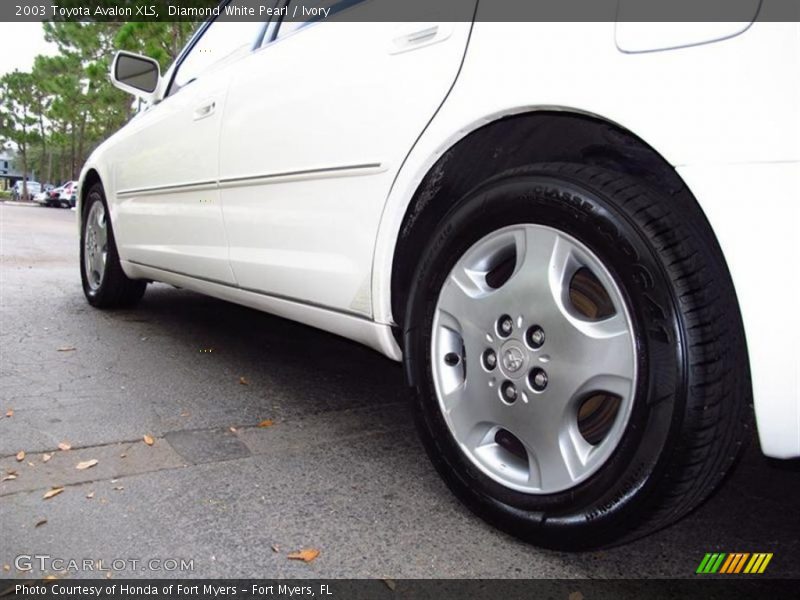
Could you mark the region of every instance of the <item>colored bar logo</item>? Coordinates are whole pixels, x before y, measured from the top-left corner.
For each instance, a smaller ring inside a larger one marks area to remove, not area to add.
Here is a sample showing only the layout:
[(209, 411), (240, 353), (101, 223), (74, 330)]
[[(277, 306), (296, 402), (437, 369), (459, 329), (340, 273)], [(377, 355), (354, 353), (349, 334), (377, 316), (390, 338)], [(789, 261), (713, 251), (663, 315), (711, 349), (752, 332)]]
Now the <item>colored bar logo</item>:
[(773, 553), (706, 553), (699, 565), (696, 571), (697, 574), (737, 574), (741, 573), (750, 574), (760, 574), (765, 572), (767, 566), (773, 557)]

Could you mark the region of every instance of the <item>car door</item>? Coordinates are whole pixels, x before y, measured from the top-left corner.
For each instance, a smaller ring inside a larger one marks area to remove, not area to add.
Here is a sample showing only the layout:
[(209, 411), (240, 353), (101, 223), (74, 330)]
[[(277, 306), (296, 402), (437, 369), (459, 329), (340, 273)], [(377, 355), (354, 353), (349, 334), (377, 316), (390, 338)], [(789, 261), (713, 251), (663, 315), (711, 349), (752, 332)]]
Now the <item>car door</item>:
[(256, 22), (231, 22), (219, 18), (206, 24), (190, 43), (170, 75), (164, 99), (135, 118), (121, 133), (123, 139), (113, 149), (111, 158), (115, 200), (115, 227), (122, 256), (128, 261), (173, 272), (230, 284), (236, 283), (227, 260), (228, 248), (217, 186), (219, 159), (219, 132), (232, 65), (250, 52), (259, 39), (265, 24)]
[(231, 265), (240, 287), (359, 315), (371, 315), (370, 283), (373, 249), (383, 205), (401, 163), (446, 96), (455, 79), (466, 48), (471, 22), (422, 22), (388, 23), (351, 13), (363, 6), (379, 14), (394, 0), (376, 0), (355, 4), (351, 1), (323, 3), (330, 7), (353, 6), (338, 16), (310, 24), (283, 22), (262, 47), (237, 65), (231, 84), (220, 141), (220, 191), (229, 243)]

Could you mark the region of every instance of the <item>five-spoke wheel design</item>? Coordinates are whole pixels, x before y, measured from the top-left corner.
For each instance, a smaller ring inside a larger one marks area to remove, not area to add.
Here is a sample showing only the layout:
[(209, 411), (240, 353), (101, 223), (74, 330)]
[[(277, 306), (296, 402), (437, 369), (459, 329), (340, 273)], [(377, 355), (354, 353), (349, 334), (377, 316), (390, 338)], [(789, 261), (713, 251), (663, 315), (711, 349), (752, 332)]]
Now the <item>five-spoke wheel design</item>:
[(503, 228), (481, 238), (459, 259), (442, 286), (434, 314), (432, 339), (433, 377), (441, 411), (451, 433), (460, 448), (483, 473), (504, 486), (524, 493), (547, 494), (568, 490), (588, 478), (606, 462), (622, 438), (630, 414), (636, 387), (637, 362), (633, 324), (622, 294), (611, 273), (588, 247), (564, 232), (537, 224), (520, 224)]

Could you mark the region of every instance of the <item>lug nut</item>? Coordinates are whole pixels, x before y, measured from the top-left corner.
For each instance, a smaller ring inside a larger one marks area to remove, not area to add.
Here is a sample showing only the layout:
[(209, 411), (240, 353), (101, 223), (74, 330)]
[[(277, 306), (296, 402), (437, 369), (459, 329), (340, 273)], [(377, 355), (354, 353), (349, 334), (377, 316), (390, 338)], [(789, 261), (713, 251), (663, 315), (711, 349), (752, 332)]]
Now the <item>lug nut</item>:
[(529, 382), (531, 386), (535, 391), (540, 392), (544, 390), (547, 386), (548, 382), (548, 378), (547, 374), (543, 369), (539, 368), (534, 368), (529, 374)]
[(501, 392), (502, 396), (507, 402), (512, 403), (517, 399), (518, 393), (516, 388), (513, 383), (509, 381), (505, 381), (501, 387)]
[(497, 363), (497, 357), (495, 352), (490, 348), (485, 350), (482, 356), (482, 361), (484, 368), (490, 371), (496, 367)]
[(545, 341), (545, 333), (543, 329), (538, 325), (534, 325), (529, 328), (526, 333), (526, 341), (529, 346), (533, 349), (537, 349), (541, 347)]
[(510, 316), (506, 315), (502, 315), (498, 320), (497, 324), (497, 328), (498, 334), (503, 337), (507, 337), (512, 333), (513, 329), (513, 321)]

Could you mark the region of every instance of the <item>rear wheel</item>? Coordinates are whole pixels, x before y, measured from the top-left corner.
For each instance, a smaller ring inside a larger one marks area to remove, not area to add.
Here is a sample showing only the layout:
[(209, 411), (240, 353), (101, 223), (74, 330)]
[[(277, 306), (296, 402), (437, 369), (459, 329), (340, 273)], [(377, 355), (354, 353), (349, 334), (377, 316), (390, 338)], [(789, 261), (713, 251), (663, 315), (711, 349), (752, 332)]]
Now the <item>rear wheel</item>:
[(669, 524), (695, 507), (714, 490), (739, 453), (750, 422), (750, 386), (744, 337), (730, 277), (710, 228), (693, 200), (665, 197), (631, 177), (593, 167), (560, 164), (533, 166), (504, 173), (488, 181), (459, 202), (437, 231), (418, 269), (406, 316), (406, 361), (416, 392), (415, 409), (419, 431), (433, 462), (455, 494), (483, 518), (518, 537), (546, 546), (575, 549), (603, 546), (636, 537)]
[(98, 308), (113, 308), (134, 306), (145, 293), (146, 281), (129, 279), (122, 270), (102, 186), (98, 183), (90, 188), (83, 206), (80, 253), (81, 278), (85, 295), (90, 304)]

